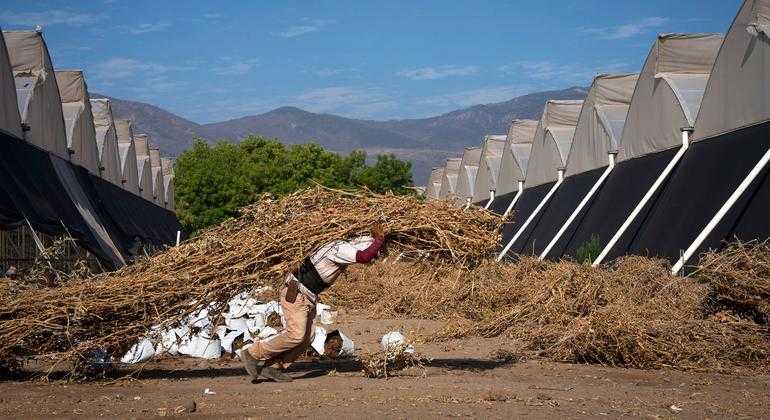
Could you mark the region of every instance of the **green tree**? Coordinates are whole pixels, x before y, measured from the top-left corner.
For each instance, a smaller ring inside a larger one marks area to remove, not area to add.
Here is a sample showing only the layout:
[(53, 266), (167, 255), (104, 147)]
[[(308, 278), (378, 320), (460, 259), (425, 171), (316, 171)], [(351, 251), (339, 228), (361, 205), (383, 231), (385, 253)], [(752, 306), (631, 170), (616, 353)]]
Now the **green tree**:
[(316, 144), (304, 144), (287, 147), (277, 140), (250, 136), (237, 145), (223, 140), (213, 145), (198, 140), (191, 149), (181, 155), (176, 166), (177, 212), (182, 223), (188, 231), (193, 232), (237, 215), (239, 208), (253, 202), (262, 192), (282, 196), (311, 186), (316, 183), (335, 188), (354, 188), (364, 186), (375, 192), (392, 191), (397, 194), (412, 193), (408, 188), (412, 182), (410, 163), (401, 161), (392, 155), (377, 156), (374, 166), (366, 166), (367, 154), (362, 151), (355, 151), (344, 157), (329, 151)]
[(374, 192), (383, 193), (387, 191), (391, 191), (396, 194), (406, 194), (412, 191), (407, 188), (412, 184), (411, 163), (397, 159), (393, 154), (387, 155), (378, 155), (376, 164), (370, 167), (366, 167), (357, 178), (357, 184), (366, 186)]

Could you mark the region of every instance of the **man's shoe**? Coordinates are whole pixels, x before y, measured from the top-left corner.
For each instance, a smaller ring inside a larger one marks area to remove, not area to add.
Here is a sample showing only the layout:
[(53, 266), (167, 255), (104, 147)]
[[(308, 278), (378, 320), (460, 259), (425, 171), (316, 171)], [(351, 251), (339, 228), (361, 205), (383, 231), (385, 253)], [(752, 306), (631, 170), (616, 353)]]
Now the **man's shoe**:
[(249, 375), (253, 379), (257, 379), (265, 365), (265, 361), (256, 359), (249, 353), (248, 349), (242, 349), (239, 354), (245, 369)]
[(289, 382), (293, 381), (293, 378), (287, 374), (283, 372), (278, 369), (272, 367), (266, 366), (261, 369), (260, 375), (265, 378), (270, 379), (276, 382)]

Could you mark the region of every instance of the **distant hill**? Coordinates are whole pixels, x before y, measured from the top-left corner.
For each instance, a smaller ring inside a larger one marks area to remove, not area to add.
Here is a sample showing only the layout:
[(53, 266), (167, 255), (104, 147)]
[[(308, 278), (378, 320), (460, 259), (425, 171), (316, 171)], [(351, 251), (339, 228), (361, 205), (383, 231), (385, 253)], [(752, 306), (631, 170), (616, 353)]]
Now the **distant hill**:
[(137, 132), (148, 133), (165, 154), (176, 156), (191, 145), (194, 136), (209, 140), (226, 139), (237, 141), (251, 134), (277, 138), (287, 144), (315, 142), (328, 149), (343, 153), (361, 148), (371, 155), (379, 153), (393, 153), (401, 158), (412, 161), (415, 184), (425, 184), (432, 167), (441, 165), (447, 157), (459, 155), (465, 146), (478, 145), (485, 134), (505, 134), (510, 121), (515, 118), (538, 119), (547, 99), (583, 99), (588, 91), (584, 88), (574, 87), (569, 89), (534, 93), (499, 103), (473, 106), (434, 117), (419, 119), (380, 121), (359, 120), (327, 114), (317, 114), (293, 107), (282, 107), (262, 114), (203, 125), (192, 122), (152, 105), (113, 98), (113, 110), (118, 118), (131, 118), (135, 123)]

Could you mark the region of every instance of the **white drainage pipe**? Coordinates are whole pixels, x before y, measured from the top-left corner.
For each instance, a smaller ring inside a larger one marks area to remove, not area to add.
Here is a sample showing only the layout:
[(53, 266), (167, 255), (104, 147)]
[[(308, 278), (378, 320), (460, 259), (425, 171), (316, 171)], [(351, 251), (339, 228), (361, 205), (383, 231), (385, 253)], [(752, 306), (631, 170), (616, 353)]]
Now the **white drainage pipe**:
[(565, 170), (561, 169), (558, 172), (558, 180), (553, 186), (520, 228), (506, 246), (496, 259), (498, 262), (502, 260), (514, 243), (523, 233), (538, 214), (547, 203), (563, 182), (564, 178), (563, 175)]
[(592, 264), (593, 268), (599, 266), (646, 205), (651, 199), (674, 169), (689, 147), (689, 136), (693, 128), (686, 128), (682, 130), (682, 145), (676, 154), (664, 169), (656, 180), (634, 209), (605, 247), (600, 254)]
[(687, 262), (697, 251), (708, 236), (741, 197), (751, 184), (763, 170), (770, 161), (770, 148), (731, 195), (722, 206), (683, 254), (672, 268), (672, 274), (679, 274)]
[(595, 194), (615, 167), (615, 154), (611, 152), (608, 156), (608, 166), (601, 176), (596, 182), (576, 208), (548, 245), (539, 256), (539, 260), (544, 260), (552, 249), (569, 227)]
[(490, 190), (489, 192), (490, 194), (490, 198), (484, 208), (486, 210), (488, 210), (495, 198), (495, 190)]
[(523, 192), (524, 188), (524, 181), (518, 181), (518, 189), (517, 194), (516, 194), (504, 213), (502, 217), (505, 218), (508, 216), (521, 196)]

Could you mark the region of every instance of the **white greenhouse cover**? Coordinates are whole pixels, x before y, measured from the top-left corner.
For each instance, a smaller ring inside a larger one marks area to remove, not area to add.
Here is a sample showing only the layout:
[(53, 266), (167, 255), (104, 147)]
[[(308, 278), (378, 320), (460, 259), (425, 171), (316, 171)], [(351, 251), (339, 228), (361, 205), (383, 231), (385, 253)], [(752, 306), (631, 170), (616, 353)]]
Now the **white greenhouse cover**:
[(724, 43), (715, 62), (713, 71), (705, 92), (695, 126), (693, 141), (698, 141), (770, 120), (770, 84), (767, 79), (770, 74), (770, 43), (768, 30), (770, 19), (770, 0), (748, 0), (744, 3), (725, 38)]
[(175, 210), (175, 201), (174, 178), (174, 160), (162, 157), (161, 159), (164, 179), (164, 189), (165, 207), (170, 210)]
[(121, 186), (122, 174), (120, 164), (120, 157), (115, 126), (110, 103), (108, 99), (90, 99), (91, 109), (94, 120), (96, 142), (98, 150), (101, 175), (102, 178), (116, 185)]
[(168, 175), (164, 175), (164, 186), (165, 198), (166, 202), (165, 204), (165, 208), (170, 210), (175, 211), (175, 194), (174, 177), (173, 173)]
[(72, 162), (83, 167), (93, 174), (98, 176), (100, 172), (99, 153), (96, 140), (95, 128), (88, 91), (83, 72), (78, 70), (68, 70), (66, 71), (56, 71), (55, 73), (60, 95), (65, 124), (68, 148), (71, 154), (70, 158)]
[(712, 34), (678, 34), (659, 36), (649, 53), (635, 89), (619, 146), (618, 162), (627, 160), (676, 147), (681, 145), (681, 128), (693, 126), (713, 63), (722, 43), (722, 35)]
[(426, 190), (427, 197), (433, 199), (437, 199), (439, 196), (444, 173), (444, 167), (437, 168), (433, 168), (427, 185)]
[(160, 155), (160, 149), (155, 147), (150, 147), (150, 161), (152, 170), (153, 186), (153, 193), (156, 204), (162, 207), (165, 207), (165, 187), (161, 156)]
[(153, 190), (152, 167), (151, 167), (149, 155), (137, 155), (136, 159), (138, 180), (139, 182), (140, 196), (147, 200), (154, 203)]
[(144, 198), (149, 201), (154, 202), (154, 187), (152, 167), (150, 159), (149, 137), (145, 134), (134, 134), (134, 140), (137, 162), (137, 166), (140, 194)]
[(123, 188), (137, 195), (140, 195), (139, 187), (139, 180), (137, 158), (131, 121), (122, 119), (114, 119), (118, 143)]
[(458, 204), (464, 204), (466, 199), (474, 197), (474, 188), (482, 150), (479, 146), (465, 149), (462, 159), (456, 187), (456, 193), (458, 200)]
[(622, 75), (600, 75), (595, 78), (584, 102), (572, 142), (566, 166), (565, 177), (604, 167), (608, 165), (608, 153), (616, 151), (638, 76), (630, 74)]
[(544, 111), (533, 140), (532, 149), (526, 173), (525, 188), (530, 188), (556, 181), (558, 177), (558, 170), (564, 168), (583, 102), (579, 100), (552, 100), (547, 102)]
[(446, 160), (445, 170), (439, 195), (439, 199), (445, 199), (456, 194), (456, 188), (461, 166), (462, 158), (450, 158)]
[(49, 151), (65, 159), (69, 159), (62, 108), (51, 59), (41, 33), (32, 31), (22, 32), (3, 32), (15, 80), (17, 94), (18, 108), (22, 122), (28, 125), (29, 131), (24, 132), (24, 139), (30, 143)]
[(21, 122), (16, 94), (16, 90), (13, 72), (3, 36), (0, 33), (0, 130), (21, 139), (23, 138), (23, 133), (21, 127)]
[(506, 135), (487, 135), (484, 139), (474, 191), (472, 202), (478, 202), (490, 198), (490, 191), (496, 191), (496, 185), (500, 170), (507, 137)]
[(500, 166), (500, 170), (496, 184), (496, 196), (518, 191), (518, 183), (525, 180), (529, 160), (531, 152), (532, 142), (539, 122), (534, 120), (514, 120), (511, 124), (507, 137)]

